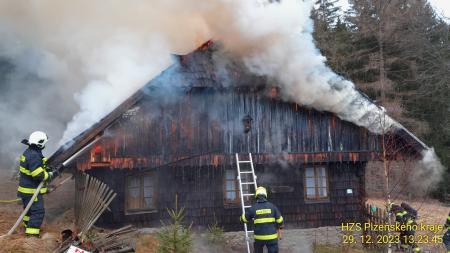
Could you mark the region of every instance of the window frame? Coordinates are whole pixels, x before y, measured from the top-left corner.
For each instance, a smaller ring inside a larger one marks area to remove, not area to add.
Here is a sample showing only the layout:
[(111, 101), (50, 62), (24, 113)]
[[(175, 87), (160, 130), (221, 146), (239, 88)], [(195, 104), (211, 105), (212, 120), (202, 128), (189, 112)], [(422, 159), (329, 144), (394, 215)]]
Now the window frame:
[[(125, 182), (124, 184), (125, 188), (125, 199), (124, 207), (125, 215), (130, 215), (146, 213), (152, 213), (157, 211), (157, 181), (155, 177), (156, 173), (153, 171), (147, 171), (149, 172), (130, 173), (126, 174), (124, 178)], [(139, 195), (140, 199), (140, 203), (145, 203), (144, 188), (144, 177), (148, 175), (153, 179), (153, 188), (152, 207), (142, 207), (135, 209), (129, 209), (129, 178), (131, 177), (138, 178), (140, 182), (139, 187), (140, 192)]]
[[(328, 167), (323, 165), (313, 165), (304, 168), (303, 179), (304, 177), (304, 201), (307, 203), (330, 202), (329, 178)], [(308, 197), (308, 194), (307, 189), (313, 187), (308, 187), (307, 182), (307, 178), (314, 178), (314, 186), (315, 194), (314, 198), (312, 198)], [(326, 181), (325, 187), (320, 187), (319, 184), (319, 179), (323, 177), (317, 176), (319, 175), (318, 170), (322, 168), (324, 168), (325, 177)], [(320, 197), (320, 192), (318, 191), (322, 188), (325, 188), (326, 192), (326, 197)], [(313, 169), (314, 175), (313, 177), (307, 177), (307, 170), (309, 169)]]
[[(237, 171), (232, 169), (233, 168), (228, 168), (224, 170), (222, 187), (223, 189), (223, 204), (226, 206), (233, 206), (240, 205), (241, 201), (240, 196), (239, 182), (237, 178)], [(235, 199), (231, 200), (227, 199), (227, 193), (232, 191), (227, 190), (227, 182), (233, 182), (234, 180), (235, 189), (234, 191), (236, 195)], [(233, 172), (235, 176), (232, 180), (227, 178), (227, 171), (231, 171)]]

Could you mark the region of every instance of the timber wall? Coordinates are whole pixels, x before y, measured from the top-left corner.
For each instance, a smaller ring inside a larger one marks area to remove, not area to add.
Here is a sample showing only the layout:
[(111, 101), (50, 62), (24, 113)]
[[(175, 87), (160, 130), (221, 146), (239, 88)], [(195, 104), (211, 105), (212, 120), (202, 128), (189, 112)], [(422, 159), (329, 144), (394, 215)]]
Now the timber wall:
[[(204, 227), (214, 223), (214, 218), (227, 230), (242, 230), (242, 224), (238, 221), (242, 211), (239, 205), (224, 205), (223, 185), (225, 166), (205, 166), (201, 167), (167, 167), (156, 170), (157, 188), (156, 194), (157, 202), (155, 212), (142, 214), (125, 215), (125, 179), (126, 173), (135, 173), (139, 170), (111, 170), (106, 168), (93, 170), (88, 172), (103, 181), (115, 190), (119, 194), (111, 204), (111, 212), (106, 211), (98, 221), (98, 225), (108, 227), (116, 227), (126, 224), (134, 224), (141, 227), (156, 227), (161, 225), (160, 221), (168, 221), (167, 208), (175, 208), (175, 196), (178, 196), (179, 206), (186, 208), (186, 224), (193, 222), (194, 227)], [(256, 165), (256, 172), (258, 176), (258, 183), (269, 188), (269, 201), (277, 205), (284, 216), (287, 227), (295, 227), (306, 228), (323, 226), (338, 225), (342, 222), (360, 220), (364, 212), (364, 163), (332, 163), (323, 165), (328, 166), (329, 190), (329, 200), (318, 202), (305, 202), (304, 197), (304, 167), (310, 165)], [(273, 193), (270, 189), (291, 189), (285, 192)], [(346, 190), (352, 188), (353, 194), (347, 194)]]

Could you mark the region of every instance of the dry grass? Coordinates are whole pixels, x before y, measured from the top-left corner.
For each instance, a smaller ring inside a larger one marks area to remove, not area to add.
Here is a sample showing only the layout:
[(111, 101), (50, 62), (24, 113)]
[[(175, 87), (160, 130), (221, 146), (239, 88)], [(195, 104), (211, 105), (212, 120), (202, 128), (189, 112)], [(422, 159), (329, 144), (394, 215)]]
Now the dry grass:
[[(422, 198), (423, 199), (410, 200), (400, 199), (396, 199), (395, 203), (399, 204), (402, 202), (406, 202), (418, 211), (419, 218), (416, 221), (419, 226), (422, 224), (427, 225), (435, 225), (435, 226), (444, 224), (450, 210), (450, 207), (446, 206), (442, 203), (436, 200), (432, 199)], [(444, 252), (442, 243), (432, 242), (431, 241), (436, 235), (441, 236), (444, 234), (445, 230), (436, 232), (431, 231), (430, 228), (423, 227), (422, 226), (423, 230), (418, 230), (415, 234), (423, 236), (420, 238), (431, 240), (427, 243), (423, 243), (419, 245), (422, 249), (433, 250), (432, 252)], [(368, 203), (374, 204), (380, 207), (383, 207), (385, 203), (383, 199), (369, 199)]]
[[(422, 198), (423, 199), (410, 200), (400, 199), (396, 199), (395, 203), (399, 204), (405, 202), (409, 204), (418, 211), (419, 216), (418, 223), (435, 224), (444, 224), (445, 220), (447, 217), (450, 210), (450, 207), (444, 205), (440, 202), (438, 200)], [(370, 204), (374, 204), (379, 207), (384, 207), (385, 203), (384, 199), (375, 198), (371, 198), (366, 202)]]
[(363, 249), (350, 247), (336, 247), (336, 245), (316, 244), (314, 245), (313, 246), (313, 253), (377, 253), (377, 251)]
[(28, 238), (21, 235), (13, 235), (7, 238), (0, 239), (0, 244), (3, 246), (0, 248), (0, 252), (16, 253), (39, 252), (52, 252), (52, 250), (56, 248), (57, 244), (56, 237), (49, 233), (45, 233), (41, 239), (37, 238)]
[[(57, 247), (58, 243), (59, 234), (62, 228), (70, 227), (70, 222), (73, 216), (71, 210), (57, 219), (55, 219), (53, 223), (49, 224), (44, 223), (42, 227), (42, 234), (41, 238), (30, 238), (24, 236), (24, 229), (21, 225), (13, 235), (6, 237), (0, 239), (0, 253), (26, 253), (30, 252), (34, 253), (41, 252), (50, 252)], [(0, 206), (0, 235), (6, 234), (19, 216), (22, 209), (22, 205), (12, 204), (5, 204)]]
[(155, 253), (157, 250), (158, 246), (158, 242), (154, 235), (150, 234), (146, 234), (148, 235), (140, 235), (137, 240), (136, 245), (136, 253)]

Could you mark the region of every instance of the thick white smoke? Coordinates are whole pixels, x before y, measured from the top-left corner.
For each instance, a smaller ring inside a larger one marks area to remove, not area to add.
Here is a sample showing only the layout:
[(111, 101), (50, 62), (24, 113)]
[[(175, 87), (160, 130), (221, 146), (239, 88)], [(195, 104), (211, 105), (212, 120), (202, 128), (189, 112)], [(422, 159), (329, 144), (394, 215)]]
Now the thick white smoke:
[[(203, 42), (211, 38), (222, 42), (225, 48), (238, 57), (242, 57), (248, 68), (256, 74), (271, 76), (279, 80), (283, 97), (287, 100), (335, 113), (341, 118), (366, 127), (375, 132), (380, 132), (394, 124), (390, 118), (380, 125), (381, 110), (359, 94), (351, 83), (334, 74), (325, 64), (324, 59), (314, 45), (312, 37), (312, 22), (309, 16), (314, 1), (286, 0), (270, 4), (263, 1), (218, 0), (210, 1), (189, 0), (149, 1), (140, 0), (126, 3), (118, 0), (108, 2), (84, 0), (64, 3), (54, 0), (30, 1), (6, 1), (0, 3), (1, 22), (23, 40), (45, 53), (40, 56), (44, 61), (51, 56), (57, 64), (54, 69), (44, 65), (34, 66), (37, 70), (58, 75), (57, 82), (60, 87), (80, 87), (73, 98), (79, 106), (79, 112), (74, 115), (63, 136), (62, 142), (67, 141), (96, 122), (158, 73), (170, 64), (170, 52), (188, 52)], [(73, 79), (80, 84), (74, 85)]]
[[(343, 79), (326, 66), (325, 59), (315, 47), (312, 36), (313, 26), (310, 13), (315, 0), (283, 0), (279, 2), (240, 0), (175, 0), (155, 1), (141, 0), (125, 1), (121, 0), (101, 1), (84, 0), (70, 1), (46, 0), (0, 1), (0, 30), (2, 37), (14, 37), (14, 40), (2, 40), (2, 48), (15, 48), (16, 43), (23, 44), (18, 53), (27, 57), (29, 47), (41, 52), (35, 62), (19, 62), (15, 64), (29, 65), (37, 73), (47, 73), (48, 89), (56, 88), (70, 91), (66, 101), (35, 101), (36, 108), (47, 105), (69, 115), (73, 113), (72, 109), (66, 109), (66, 104), (78, 103), (78, 110), (66, 128), (61, 143), (70, 139), (96, 122), (170, 64), (170, 53), (187, 53), (209, 39), (220, 41), (228, 52), (242, 58), (249, 70), (259, 75), (265, 75), (278, 80), (283, 98), (300, 104), (336, 113), (340, 118), (380, 133), (398, 124), (353, 88), (353, 83)], [(53, 136), (61, 136), (60, 132), (49, 132)], [(31, 102), (38, 98), (28, 97)], [(43, 115), (38, 112), (33, 118)], [(52, 64), (39, 64), (45, 61)], [(26, 110), (23, 115), (32, 113)], [(51, 118), (42, 119), (51, 122)]]
[(313, 23), (309, 16), (315, 1), (305, 1), (285, 0), (278, 3), (257, 6), (251, 1), (240, 1), (239, 8), (227, 11), (231, 16), (226, 18), (227, 27), (216, 23), (212, 24), (215, 37), (222, 41), (231, 52), (235, 52), (243, 58), (248, 68), (255, 73), (276, 78), (281, 86), (281, 93), (285, 99), (320, 110), (334, 112), (341, 118), (367, 128), (372, 132), (379, 133), (387, 130), (396, 124), (389, 116), (385, 115), (384, 110), (375, 105), (357, 91), (352, 83), (335, 74), (325, 63), (325, 59), (315, 46), (312, 35), (313, 29)]
[(442, 179), (442, 175), (445, 170), (444, 166), (441, 163), (434, 150), (434, 148), (423, 150), (422, 155), (422, 159), (411, 171), (411, 175), (409, 181), (412, 186), (413, 186), (415, 191), (419, 189), (423, 190), (423, 195), (436, 189), (440, 180)]

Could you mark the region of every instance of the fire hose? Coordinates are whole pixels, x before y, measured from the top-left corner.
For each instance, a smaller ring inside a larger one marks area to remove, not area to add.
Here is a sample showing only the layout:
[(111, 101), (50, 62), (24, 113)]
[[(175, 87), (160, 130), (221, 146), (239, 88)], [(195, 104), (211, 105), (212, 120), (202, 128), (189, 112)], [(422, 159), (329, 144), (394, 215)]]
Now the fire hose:
[[(43, 187), (46, 182), (42, 181), (38, 186), (35, 191), (32, 197), (17, 220), (13, 226), (8, 232), (7, 234), (0, 236), (0, 238), (11, 235), (17, 228), (24, 217), (28, 212), (37, 196), (40, 192), (41, 188)], [(96, 139), (95, 139), (90, 143), (75, 153), (71, 156), (65, 161), (61, 164), (56, 167), (55, 170), (59, 175), (65, 167), (67, 165), (75, 158), (81, 153), (91, 146), (98, 140), (101, 139), (97, 137)], [(60, 184), (69, 179), (71, 177), (67, 178), (62, 182)]]
[[(47, 194), (52, 192), (56, 190), (58, 188), (64, 184), (70, 179), (73, 177), (71, 176), (69, 176), (59, 183), (51, 188), (50, 187), (48, 192), (47, 190)], [(0, 203), (12, 203), (17, 202), (21, 200), (21, 198), (15, 198), (17, 199), (5, 200), (0, 200)]]
[[(16, 230), (23, 218), (28, 212), (32, 205), (34, 201), (33, 201), (37, 196), (40, 192), (40, 189), (44, 186), (45, 182), (46, 181), (42, 181), (38, 186), (35, 192), (30, 200), (19, 217), (16, 222), (13, 226), (8, 232), (7, 234), (0, 236), (0, 238), (10, 235)], [(59, 175), (67, 164), (68, 164), (81, 153), (91, 146), (101, 138), (97, 137), (90, 143), (81, 149), (71, 156), (64, 162), (58, 166), (55, 170)], [(215, 152), (216, 151), (212, 151), (206, 153), (198, 154), (183, 158), (168, 163), (163, 165), (157, 167), (159, 167), (166, 166), (172, 164), (177, 163), (184, 160), (192, 159), (192, 158), (211, 153)], [(69, 177), (65, 179), (56, 187), (58, 187), (64, 183), (69, 179), (72, 177)], [(13, 200), (10, 202), (14, 202), (20, 200), (21, 199), (15, 199), (17, 200)]]
[(21, 198), (15, 198), (17, 199), (9, 200), (0, 200), (0, 203), (13, 203), (21, 200)]

